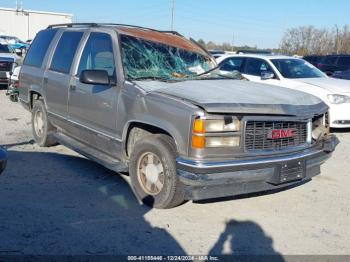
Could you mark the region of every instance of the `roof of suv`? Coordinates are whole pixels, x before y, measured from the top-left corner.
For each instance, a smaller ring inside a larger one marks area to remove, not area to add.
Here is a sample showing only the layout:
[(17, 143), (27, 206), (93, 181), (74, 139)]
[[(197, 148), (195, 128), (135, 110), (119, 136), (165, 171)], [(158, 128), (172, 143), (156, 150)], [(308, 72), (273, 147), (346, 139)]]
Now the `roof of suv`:
[(115, 29), (118, 33), (135, 37), (154, 42), (167, 44), (168, 45), (187, 50), (194, 52), (200, 53), (204, 55), (209, 55), (208, 52), (199, 45), (193, 41), (190, 41), (176, 31), (163, 31), (145, 27), (131, 25), (121, 24), (89, 23), (72, 23), (70, 24), (62, 24), (50, 25), (47, 29), (56, 28), (61, 28), (94, 27), (111, 28)]

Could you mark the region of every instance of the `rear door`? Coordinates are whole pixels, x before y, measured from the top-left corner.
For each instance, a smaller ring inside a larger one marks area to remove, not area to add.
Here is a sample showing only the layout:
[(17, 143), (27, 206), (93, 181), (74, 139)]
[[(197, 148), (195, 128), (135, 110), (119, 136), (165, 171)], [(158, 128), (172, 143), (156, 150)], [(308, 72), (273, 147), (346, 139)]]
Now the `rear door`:
[[(116, 140), (115, 136), (116, 130), (117, 108), (116, 109), (119, 90), (116, 85), (117, 80), (116, 71), (116, 57), (115, 57), (117, 45), (116, 40), (116, 34), (113, 39), (112, 35), (106, 32), (91, 32), (83, 48), (80, 58), (77, 62), (77, 68), (75, 76), (71, 79), (71, 87), (69, 91), (68, 114), (71, 121), (77, 127), (72, 130), (71, 134), (82, 142), (86, 142), (90, 145), (104, 152), (115, 156), (117, 147), (113, 145)], [(107, 71), (112, 85), (97, 85), (81, 83), (78, 78), (83, 70), (103, 70)]]
[(61, 35), (54, 49), (49, 66), (44, 75), (44, 84), (45, 94), (48, 112), (57, 118), (62, 120), (67, 118), (68, 114), (67, 106), (68, 100), (68, 94), (71, 77), (71, 69), (74, 58), (80, 42), (82, 40), (84, 33), (83, 31), (64, 31)]

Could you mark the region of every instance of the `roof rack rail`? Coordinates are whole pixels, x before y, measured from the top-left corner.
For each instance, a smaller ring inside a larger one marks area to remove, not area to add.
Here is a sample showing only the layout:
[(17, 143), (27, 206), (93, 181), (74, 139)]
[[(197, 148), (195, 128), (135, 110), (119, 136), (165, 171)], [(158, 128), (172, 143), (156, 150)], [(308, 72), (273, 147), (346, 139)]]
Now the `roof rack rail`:
[(61, 27), (80, 27), (78, 26), (87, 27), (96, 27), (99, 25), (96, 23), (65, 23), (61, 24), (56, 24), (50, 25), (46, 28), (49, 29)]
[(49, 29), (63, 27), (90, 27), (109, 26), (121, 26), (135, 28), (141, 29), (154, 31), (163, 33), (167, 33), (177, 35), (182, 37), (184, 36), (175, 31), (162, 30), (158, 30), (146, 27), (139, 26), (127, 24), (111, 23), (67, 23), (63, 24), (56, 24), (50, 25), (46, 28)]

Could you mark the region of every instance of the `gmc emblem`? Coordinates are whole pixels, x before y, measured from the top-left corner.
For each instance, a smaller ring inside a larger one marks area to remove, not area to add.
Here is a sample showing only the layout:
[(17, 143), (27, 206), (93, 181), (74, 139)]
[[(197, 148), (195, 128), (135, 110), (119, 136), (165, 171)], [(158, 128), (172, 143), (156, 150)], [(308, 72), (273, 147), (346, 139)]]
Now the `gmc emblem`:
[(288, 138), (296, 136), (297, 129), (272, 129), (274, 130), (269, 130), (268, 135), (267, 133), (267, 138), (270, 139), (275, 139)]

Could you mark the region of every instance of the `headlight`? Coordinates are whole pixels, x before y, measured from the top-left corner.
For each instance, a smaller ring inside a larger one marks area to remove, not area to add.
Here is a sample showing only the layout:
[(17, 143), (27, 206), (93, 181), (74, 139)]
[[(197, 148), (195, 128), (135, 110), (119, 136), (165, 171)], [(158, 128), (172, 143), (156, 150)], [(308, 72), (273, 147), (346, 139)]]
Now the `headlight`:
[(329, 95), (327, 96), (330, 103), (335, 104), (350, 103), (350, 97), (345, 95), (333, 94), (335, 95)]
[(194, 119), (193, 127), (192, 140), (192, 147), (198, 149), (217, 147), (235, 147), (239, 146), (240, 142), (240, 122), (237, 118), (233, 117), (226, 117), (216, 117), (212, 119), (198, 118)]
[(225, 118), (217, 119), (200, 119), (202, 118), (195, 119), (194, 124), (194, 130), (192, 130), (196, 133), (203, 133), (224, 132), (232, 132), (239, 131), (240, 129), (240, 122), (239, 120), (232, 117), (223, 117)]

